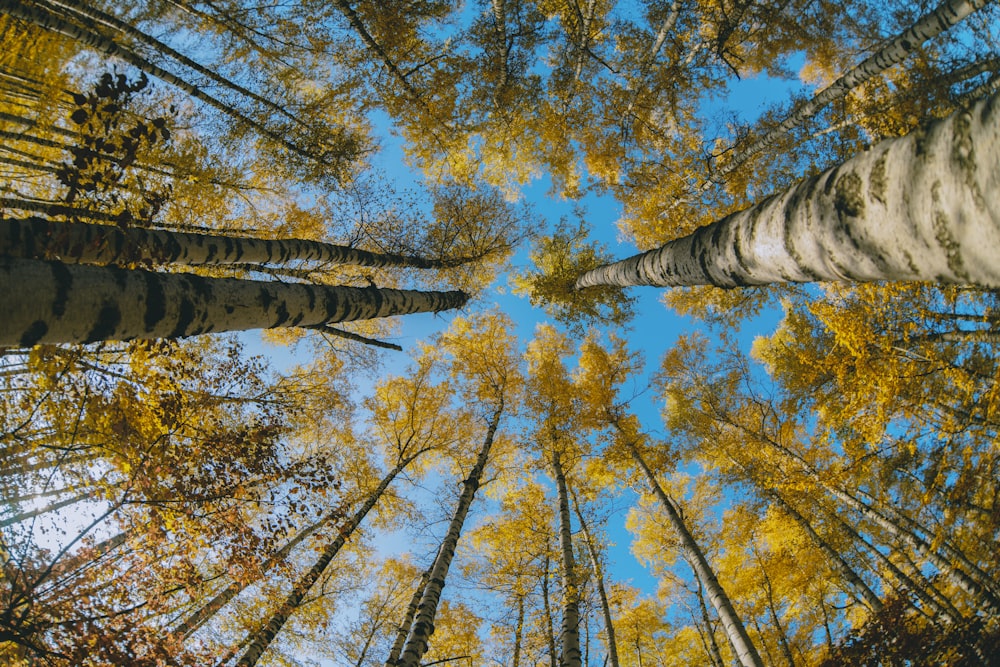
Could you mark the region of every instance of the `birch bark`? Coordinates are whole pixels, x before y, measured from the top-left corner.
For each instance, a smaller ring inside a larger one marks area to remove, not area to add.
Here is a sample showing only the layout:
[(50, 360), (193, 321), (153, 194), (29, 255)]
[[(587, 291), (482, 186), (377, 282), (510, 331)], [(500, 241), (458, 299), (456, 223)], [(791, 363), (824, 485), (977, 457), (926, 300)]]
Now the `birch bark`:
[[(715, 174), (713, 178), (718, 179), (736, 170), (751, 157), (772, 145), (782, 136), (832, 102), (846, 95), (849, 91), (892, 66), (901, 62), (923, 43), (947, 30), (987, 4), (987, 0), (946, 0), (907, 29), (885, 44), (876, 52), (798, 108), (782, 122), (736, 154), (725, 167)], [(712, 180), (701, 187), (705, 190)]]
[(702, 551), (688, 529), (673, 500), (663, 489), (634, 444), (629, 442), (628, 447), (633, 459), (638, 465), (667, 513), (668, 518), (679, 537), (685, 557), (706, 592), (722, 623), (724, 629), (741, 665), (745, 667), (763, 667), (764, 663), (749, 637), (743, 624)]
[(661, 286), (708, 285), (731, 287), (782, 282), (916, 280), (1000, 287), (1000, 96), (994, 96), (898, 139), (883, 141), (870, 150), (743, 211), (731, 215), (656, 249), (585, 273), (576, 282), (577, 289), (600, 285), (656, 285)]
[(486, 436), (475, 463), (467, 478), (463, 482), (463, 489), (456, 509), (434, 563), (414, 620), (411, 631), (403, 650), (399, 663), (400, 667), (418, 667), (421, 658), (427, 650), (429, 640), (434, 631), (434, 620), (449, 568), (454, 555), (463, 527), (465, 519), (481, 480), (497, 430), (503, 409), (503, 400), (491, 417)]
[(561, 454), (554, 449), (551, 456), (551, 463), (557, 487), (560, 544), (562, 564), (563, 612), (560, 633), (561, 667), (581, 667), (581, 655), (579, 629), (580, 624), (579, 603), (579, 592), (573, 548), (569, 506), (569, 497), (566, 480), (561, 461)]
[(462, 306), (468, 297), (462, 292), (434, 292), (296, 284), (203, 277), (191, 274), (170, 274), (110, 267), (76, 266), (56, 262), (0, 257), (0, 300), (5, 316), (0, 323), (0, 345), (27, 347), (40, 343), (86, 343), (104, 340), (181, 337), (204, 333), (282, 327), (302, 327), (420, 312), (436, 312)]
[(122, 264), (126, 263), (202, 265), (263, 264), (282, 264), (293, 261), (303, 261), (371, 267), (402, 267), (428, 269), (448, 268), (472, 261), (476, 258), (430, 259), (417, 256), (373, 252), (351, 247), (304, 239), (263, 239), (251, 237), (218, 235), (133, 227), (126, 228), (110, 225), (55, 221), (32, 216), (22, 219), (0, 219), (0, 253), (22, 258), (55, 259), (68, 263), (95, 264)]
[(250, 640), (244, 653), (233, 667), (251, 667), (256, 664), (264, 652), (335, 556), (378, 501), (394, 479), (417, 455), (411, 455), (401, 461), (383, 477), (378, 486), (369, 494), (364, 503), (349, 519), (345, 524), (337, 528), (337, 537), (330, 541), (313, 566), (295, 584), (291, 592), (279, 609), (268, 621)]

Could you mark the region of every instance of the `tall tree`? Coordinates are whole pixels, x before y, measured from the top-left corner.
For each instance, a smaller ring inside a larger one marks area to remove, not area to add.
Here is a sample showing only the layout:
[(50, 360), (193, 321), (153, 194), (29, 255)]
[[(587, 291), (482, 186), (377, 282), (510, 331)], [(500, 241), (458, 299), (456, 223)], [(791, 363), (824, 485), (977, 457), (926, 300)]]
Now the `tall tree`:
[(1000, 139), (996, 117), (1000, 104), (996, 95), (900, 139), (887, 140), (835, 168), (799, 183), (794, 188), (656, 249), (585, 273), (576, 283), (578, 289), (599, 285), (714, 285), (724, 287), (827, 280), (921, 280), (989, 286), (1000, 285), (996, 258), (990, 249), (998, 247), (1000, 231), (989, 203), (996, 200), (997, 145)]

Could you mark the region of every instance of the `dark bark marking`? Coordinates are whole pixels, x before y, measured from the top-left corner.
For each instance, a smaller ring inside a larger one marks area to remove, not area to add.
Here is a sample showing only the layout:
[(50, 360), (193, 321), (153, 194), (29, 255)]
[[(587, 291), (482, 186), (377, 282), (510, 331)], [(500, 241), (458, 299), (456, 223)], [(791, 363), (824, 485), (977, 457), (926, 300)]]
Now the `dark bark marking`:
[(48, 331), (48, 324), (42, 320), (35, 320), (22, 334), (19, 340), (19, 347), (31, 347), (37, 343)]
[(885, 193), (887, 184), (886, 173), (886, 152), (884, 150), (875, 163), (869, 175), (869, 193), (872, 199), (883, 204), (886, 204)]
[(287, 308), (287, 304), (283, 299), (278, 305), (276, 309), (276, 315), (277, 319), (272, 323), (271, 327), (277, 327), (282, 325), (290, 318), (290, 314)]
[(275, 300), (268, 289), (266, 287), (262, 286), (259, 291), (257, 301), (264, 310), (265, 312), (270, 310), (271, 305)]
[(73, 277), (66, 265), (61, 262), (49, 262), (49, 264), (55, 284), (55, 295), (51, 307), (51, 313), (57, 317), (61, 317), (65, 314), (66, 306), (68, 301), (69, 293), (73, 283)]
[(836, 181), (834, 197), (834, 206), (841, 220), (845, 217), (858, 217), (864, 214), (864, 199), (861, 194), (862, 184), (861, 178), (855, 172), (849, 172)]
[(144, 316), (144, 323), (145, 331), (149, 333), (166, 315), (166, 300), (164, 291), (159, 276), (151, 272), (147, 272), (144, 276), (146, 284), (147, 297), (146, 300), (146, 310)]
[(187, 335), (186, 331), (195, 318), (195, 309), (194, 304), (190, 299), (185, 297), (180, 300), (177, 323), (173, 331), (167, 337), (171, 338), (180, 337)]
[(99, 311), (95, 325), (85, 337), (83, 342), (88, 343), (110, 339), (121, 321), (121, 311), (117, 304), (110, 302), (105, 302)]

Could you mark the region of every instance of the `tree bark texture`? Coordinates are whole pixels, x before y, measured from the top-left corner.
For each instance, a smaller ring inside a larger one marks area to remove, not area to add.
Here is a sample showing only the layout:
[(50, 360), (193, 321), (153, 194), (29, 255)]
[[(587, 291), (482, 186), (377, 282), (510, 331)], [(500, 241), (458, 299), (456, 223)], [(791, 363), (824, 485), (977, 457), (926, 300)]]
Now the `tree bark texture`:
[(666, 512), (669, 520), (679, 537), (685, 557), (705, 591), (719, 616), (723, 627), (741, 665), (745, 667), (763, 667), (763, 662), (756, 648), (750, 639), (743, 624), (702, 551), (687, 527), (674, 501), (663, 489), (634, 444), (629, 444), (630, 453), (643, 472)]
[(619, 667), (619, 658), (617, 650), (617, 645), (612, 615), (605, 585), (603, 569), (600, 562), (600, 555), (580, 508), (574, 495), (574, 509), (579, 521), (593, 569), (601, 604), (607, 638), (608, 658), (609, 667)]
[(1000, 287), (1000, 96), (995, 95), (965, 110), (916, 130), (905, 137), (883, 141), (870, 150), (743, 211), (731, 215), (656, 249), (585, 273), (577, 282), (577, 289), (599, 285), (715, 286), (732, 287), (783, 282), (912, 280)]
[(112, 267), (76, 266), (56, 262), (0, 257), (0, 307), (5, 315), (0, 324), (0, 345), (27, 347), (40, 343), (88, 343), (97, 341), (184, 337), (204, 333), (282, 327), (303, 327), (421, 312), (436, 312), (462, 306), (468, 297), (462, 292), (434, 292), (296, 284), (204, 277), (191, 274), (161, 273)]
[(560, 545), (562, 565), (563, 611), (560, 631), (561, 667), (581, 667), (580, 633), (579, 592), (573, 546), (568, 490), (560, 453), (554, 449), (551, 456), (551, 463), (557, 489)]
[(256, 664), (271, 642), (336, 555), (377, 502), (394, 479), (415, 457), (411, 456), (401, 461), (388, 473), (384, 476), (377, 487), (369, 494), (364, 503), (345, 523), (337, 528), (337, 536), (331, 540), (312, 567), (295, 584), (289, 595), (281, 606), (269, 620), (267, 624), (252, 637), (245, 652), (233, 667), (251, 667)]
[(782, 136), (817, 113), (822, 108), (842, 97), (859, 85), (904, 60), (923, 43), (944, 32), (987, 4), (987, 0), (947, 0), (932, 11), (918, 19), (913, 25), (879, 48), (876, 52), (798, 108), (782, 122), (736, 154), (726, 166), (713, 177), (718, 179), (736, 170), (751, 157), (772, 145)]
[(427, 650), (430, 638), (434, 631), (434, 620), (449, 568), (462, 532), (465, 519), (480, 483), (498, 427), (503, 408), (502, 403), (492, 417), (482, 446), (469, 476), (463, 482), (463, 488), (459, 501), (445, 537), (438, 552), (411, 628), (411, 632), (404, 647), (399, 663), (400, 667), (418, 667), (421, 658)]
[(134, 227), (125, 228), (109, 225), (54, 221), (32, 215), (23, 219), (0, 219), (0, 253), (22, 258), (53, 259), (69, 263), (92, 264), (175, 264), (184, 265), (283, 264), (294, 261), (372, 267), (447, 268), (469, 260), (461, 259), (449, 260), (431, 259), (415, 256), (373, 252), (351, 247), (304, 239), (266, 239), (172, 231)]

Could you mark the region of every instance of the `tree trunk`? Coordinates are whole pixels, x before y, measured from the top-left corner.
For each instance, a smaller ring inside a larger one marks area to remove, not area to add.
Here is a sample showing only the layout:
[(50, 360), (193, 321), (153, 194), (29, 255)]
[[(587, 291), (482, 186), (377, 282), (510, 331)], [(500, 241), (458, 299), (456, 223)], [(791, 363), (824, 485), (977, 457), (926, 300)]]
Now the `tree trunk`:
[(518, 596), (517, 618), (515, 627), (514, 644), (512, 655), (512, 667), (520, 667), (521, 646), (524, 626), (525, 609), (524, 608), (524, 597), (521, 595)]
[(584, 273), (577, 282), (577, 289), (599, 285), (712, 285), (730, 287), (784, 282), (909, 280), (1000, 286), (1000, 191), (1000, 96), (995, 96), (900, 138), (887, 140), (848, 161), (741, 212), (728, 216), (657, 249)]
[(865, 602), (869, 608), (876, 612), (880, 611), (883, 605), (880, 599), (860, 576), (829, 543), (820, 536), (807, 519), (787, 502), (775, 490), (765, 491), (767, 497), (773, 500), (780, 507), (781, 511), (791, 517), (808, 536), (815, 546), (819, 549), (850, 586)]
[[(546, 624), (545, 628), (549, 652), (549, 659), (550, 667), (559, 667), (558, 653), (555, 640), (554, 630), (548, 584), (550, 559), (546, 553), (544, 564), (544, 571), (541, 586), (542, 586), (543, 608)], [(548, 543), (545, 548), (548, 550)]]
[(699, 580), (696, 594), (699, 605), (699, 611), (705, 627), (705, 633), (707, 636), (707, 644), (706, 648), (713, 666), (718, 667), (724, 667), (725, 665), (715, 634), (715, 630), (704, 599), (703, 588)]
[(431, 570), (431, 574), (421, 600), (408, 638), (399, 663), (403, 667), (418, 667), (421, 658), (427, 649), (429, 640), (434, 631), (434, 620), (449, 568), (455, 552), (467, 514), (479, 485), (496, 434), (503, 408), (503, 401), (491, 417), (485, 439), (469, 476), (463, 482), (463, 490), (446, 534)]
[(250, 667), (255, 665), (268, 646), (336, 555), (377, 502), (395, 478), (417, 455), (415, 454), (402, 460), (388, 473), (384, 476), (377, 487), (370, 493), (362, 506), (342, 525), (335, 528), (337, 535), (326, 547), (311, 569), (304, 574), (295, 584), (290, 594), (263, 628), (253, 635), (246, 650), (234, 667)]
[[(243, 591), (252, 582), (248, 581), (234, 581), (210, 601), (191, 614), (174, 628), (173, 633), (181, 639), (185, 639), (194, 633), (209, 619), (229, 602)], [(275, 566), (285, 561), (292, 550), (302, 542), (317, 531), (342, 515), (340, 511), (336, 510), (325, 515), (319, 520), (301, 531), (261, 564), (261, 572), (266, 573)]]
[(17, 0), (0, 0), (0, 12), (34, 24), (43, 29), (58, 33), (111, 57), (119, 58), (142, 71), (182, 90), (196, 99), (246, 125), (262, 136), (269, 138), (302, 157), (322, 163), (327, 162), (312, 151), (302, 147), (250, 117), (234, 107), (219, 100), (182, 78), (152, 63), (126, 47), (93, 31), (60, 18), (43, 8), (28, 6)]
[(385, 662), (385, 667), (396, 667), (413, 623), (414, 618), (431, 574), (431, 569), (427, 569), (422, 575), (419, 583), (408, 605), (403, 618), (397, 628), (397, 634), (388, 657)]
[(596, 583), (601, 603), (607, 637), (608, 659), (610, 667), (619, 667), (619, 660), (613, 620), (605, 586), (604, 576), (596, 546), (574, 495), (574, 508), (580, 524), (595, 575)]
[(184, 66), (233, 91), (257, 102), (299, 124), (303, 123), (282, 107), (208, 68), (195, 61), (161, 41), (112, 15), (77, 0), (49, 0), (46, 4), (55, 11), (70, 15), (76, 15), (76, 19), (86, 24), (100, 23), (152, 48), (159, 53), (174, 59)]
[(560, 633), (560, 667), (581, 667), (581, 656), (579, 630), (580, 621), (579, 606), (579, 592), (573, 548), (567, 485), (561, 462), (561, 454), (553, 449), (551, 462), (557, 489), (560, 545), (561, 549), (563, 589), (563, 612)]
[(23, 219), (0, 219), (0, 254), (30, 259), (56, 259), (65, 263), (96, 264), (140, 264), (219, 265), (283, 264), (294, 261), (373, 267), (404, 267), (434, 269), (453, 267), (477, 258), (443, 259), (429, 259), (415, 256), (371, 252), (351, 247), (303, 239), (268, 239), (171, 231), (145, 228), (55, 221), (33, 216)]
[(987, 0), (948, 0), (921, 18), (909, 28), (884, 45), (876, 52), (798, 108), (787, 118), (748, 146), (737, 152), (727, 164), (714, 175), (714, 181), (731, 173), (751, 157), (775, 143), (779, 138), (812, 116), (825, 106), (844, 96), (854, 88), (892, 66), (901, 62), (923, 43), (948, 29), (987, 4)]
[(745, 667), (763, 667), (763, 663), (743, 624), (702, 551), (688, 529), (673, 499), (665, 492), (633, 443), (629, 442), (628, 447), (633, 458), (642, 470), (665, 511), (680, 540), (685, 557), (708, 596), (719, 617), (741, 665)]
[(189, 274), (169, 274), (109, 267), (73, 266), (55, 262), (0, 257), (0, 297), (5, 315), (0, 325), (0, 344), (27, 347), (40, 343), (87, 343), (96, 341), (183, 337), (204, 333), (280, 327), (301, 327), (422, 312), (434, 312), (462, 306), (468, 297), (462, 292), (431, 292), (280, 283), (205, 277)]

